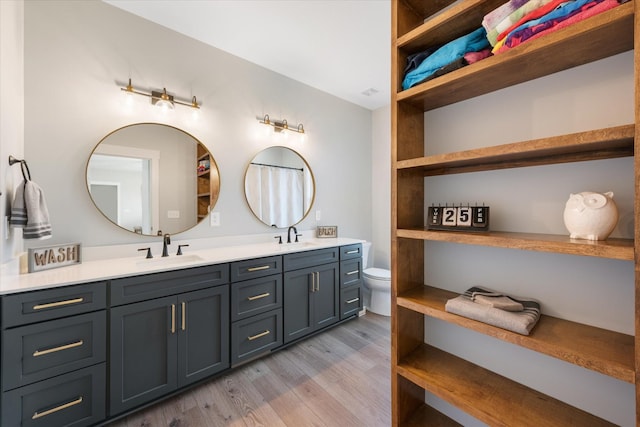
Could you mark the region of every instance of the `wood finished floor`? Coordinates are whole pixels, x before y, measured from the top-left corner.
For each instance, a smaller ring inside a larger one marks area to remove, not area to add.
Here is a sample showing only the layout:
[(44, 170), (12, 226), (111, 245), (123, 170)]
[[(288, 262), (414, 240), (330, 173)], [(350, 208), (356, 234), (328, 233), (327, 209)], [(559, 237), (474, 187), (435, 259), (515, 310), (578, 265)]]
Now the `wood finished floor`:
[(177, 427), (259, 426), (318, 427), (386, 427), (391, 425), (390, 390), (390, 322), (388, 317), (368, 313), (363, 316), (345, 323), (288, 348), (237, 368), (226, 374), (165, 401), (110, 424), (109, 427), (154, 427), (158, 426)]

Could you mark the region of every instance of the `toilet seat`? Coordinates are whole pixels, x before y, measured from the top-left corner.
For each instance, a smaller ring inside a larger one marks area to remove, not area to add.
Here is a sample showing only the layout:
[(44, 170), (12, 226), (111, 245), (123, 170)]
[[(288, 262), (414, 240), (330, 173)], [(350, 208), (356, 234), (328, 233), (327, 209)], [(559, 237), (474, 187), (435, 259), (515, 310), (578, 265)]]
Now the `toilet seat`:
[(390, 270), (378, 268), (368, 268), (363, 271), (363, 275), (370, 278), (374, 279), (383, 280), (390, 280), (391, 278), (391, 274)]

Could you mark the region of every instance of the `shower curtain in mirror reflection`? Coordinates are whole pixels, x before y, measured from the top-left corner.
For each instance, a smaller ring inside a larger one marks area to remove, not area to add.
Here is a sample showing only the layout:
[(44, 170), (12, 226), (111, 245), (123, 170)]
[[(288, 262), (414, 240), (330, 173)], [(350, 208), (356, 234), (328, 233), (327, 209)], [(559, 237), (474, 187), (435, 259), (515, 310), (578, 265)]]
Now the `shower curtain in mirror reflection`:
[(298, 222), (304, 215), (306, 194), (310, 193), (308, 189), (304, 188), (304, 172), (299, 169), (250, 164), (247, 174), (251, 178), (247, 181), (257, 184), (251, 188), (246, 188), (247, 200), (252, 209), (263, 222), (279, 228), (285, 228)]

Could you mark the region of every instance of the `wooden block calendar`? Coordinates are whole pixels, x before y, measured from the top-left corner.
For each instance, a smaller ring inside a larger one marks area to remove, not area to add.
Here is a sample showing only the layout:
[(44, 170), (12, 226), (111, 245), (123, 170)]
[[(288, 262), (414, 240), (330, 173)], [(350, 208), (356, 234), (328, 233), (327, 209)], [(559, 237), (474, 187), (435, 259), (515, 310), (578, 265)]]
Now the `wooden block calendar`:
[(489, 231), (489, 206), (432, 206), (428, 208), (427, 225), (427, 229), (432, 230), (476, 231)]

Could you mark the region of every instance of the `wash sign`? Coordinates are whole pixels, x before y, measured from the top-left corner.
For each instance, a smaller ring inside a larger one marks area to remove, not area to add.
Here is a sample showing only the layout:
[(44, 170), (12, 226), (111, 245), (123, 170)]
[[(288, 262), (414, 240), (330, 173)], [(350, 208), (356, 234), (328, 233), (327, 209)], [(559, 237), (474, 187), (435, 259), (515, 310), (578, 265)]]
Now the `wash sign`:
[(81, 263), (81, 243), (68, 244), (37, 248), (28, 249), (28, 271), (29, 273), (72, 265)]

